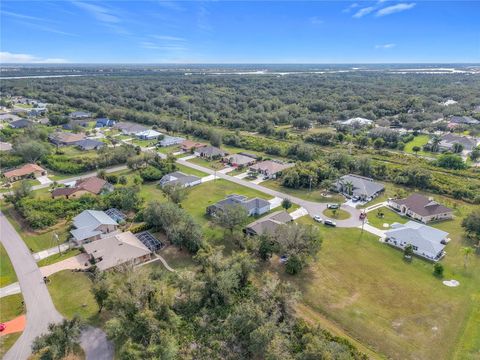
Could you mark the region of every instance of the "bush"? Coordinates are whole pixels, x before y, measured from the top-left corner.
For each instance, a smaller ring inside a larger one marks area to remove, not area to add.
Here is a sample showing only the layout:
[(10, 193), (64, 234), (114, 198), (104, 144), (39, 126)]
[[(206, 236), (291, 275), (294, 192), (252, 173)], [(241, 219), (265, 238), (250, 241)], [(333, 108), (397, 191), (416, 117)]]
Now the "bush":
[(439, 263), (435, 263), (433, 267), (434, 268), (433, 273), (435, 276), (440, 278), (443, 277), (444, 269), (443, 265)]

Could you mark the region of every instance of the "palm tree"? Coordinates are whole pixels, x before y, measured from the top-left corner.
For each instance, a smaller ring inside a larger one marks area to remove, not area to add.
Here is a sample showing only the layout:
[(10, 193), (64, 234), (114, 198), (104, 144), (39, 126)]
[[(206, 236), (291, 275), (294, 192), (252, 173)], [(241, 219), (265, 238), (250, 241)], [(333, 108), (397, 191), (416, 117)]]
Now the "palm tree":
[(342, 187), (345, 192), (349, 195), (352, 195), (354, 186), (352, 182), (350, 181), (346, 181), (342, 183)]
[(466, 269), (468, 264), (468, 260), (469, 256), (473, 253), (473, 248), (469, 247), (463, 247), (462, 250), (464, 257), (464, 268)]
[(437, 135), (435, 135), (432, 137), (431, 144), (432, 144), (431, 148), (432, 152), (438, 152), (439, 150), (439, 144), (441, 141), (441, 137)]

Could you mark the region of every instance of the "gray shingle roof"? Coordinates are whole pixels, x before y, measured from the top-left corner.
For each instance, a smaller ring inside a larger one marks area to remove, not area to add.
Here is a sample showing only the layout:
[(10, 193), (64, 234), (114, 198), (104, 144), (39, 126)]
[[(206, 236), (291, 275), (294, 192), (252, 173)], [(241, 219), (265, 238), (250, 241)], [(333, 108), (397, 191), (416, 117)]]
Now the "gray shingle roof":
[(159, 183), (161, 186), (170, 185), (181, 185), (183, 186), (191, 184), (196, 182), (200, 180), (200, 178), (192, 175), (188, 175), (178, 171), (163, 176)]
[(353, 186), (353, 196), (360, 196), (371, 197), (380, 192), (384, 190), (384, 186), (370, 178), (364, 177), (357, 175), (350, 174), (341, 177), (336, 184), (339, 191), (345, 191), (344, 187), (346, 183), (351, 182)]
[(83, 240), (96, 235), (98, 235), (102, 232), (97, 231), (97, 228), (102, 225), (118, 225), (116, 221), (109, 217), (106, 213), (102, 211), (90, 210), (85, 210), (81, 213), (73, 218), (73, 224), (76, 228), (70, 232), (74, 237), (77, 241)]
[(448, 208), (420, 194), (415, 193), (403, 199), (391, 200), (391, 201), (400, 205), (405, 205), (408, 209), (417, 214), (421, 216), (429, 216), (442, 214), (452, 212), (452, 209)]

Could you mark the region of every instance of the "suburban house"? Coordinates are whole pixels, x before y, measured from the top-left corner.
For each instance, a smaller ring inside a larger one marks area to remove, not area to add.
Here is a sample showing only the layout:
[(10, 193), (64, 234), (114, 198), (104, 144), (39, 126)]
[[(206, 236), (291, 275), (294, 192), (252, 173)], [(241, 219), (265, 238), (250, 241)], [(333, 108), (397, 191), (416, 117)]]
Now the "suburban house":
[(457, 127), (464, 125), (467, 126), (472, 125), (476, 125), (480, 124), (480, 120), (475, 119), (471, 117), (465, 116), (452, 116), (449, 121), (447, 125), (447, 127), (451, 129)]
[(123, 264), (127, 265), (136, 265), (147, 261), (152, 258), (152, 252), (132, 233), (129, 231), (127, 232), (115, 234), (83, 245), (84, 250), (89, 256), (92, 263), (101, 271), (107, 270)]
[(174, 186), (189, 187), (197, 185), (201, 183), (201, 178), (192, 175), (188, 175), (178, 171), (171, 173), (163, 176), (159, 182), (160, 187), (169, 186)]
[(77, 142), (86, 139), (86, 138), (85, 134), (81, 133), (59, 132), (55, 132), (49, 136), (49, 141), (58, 146), (63, 146), (76, 145)]
[(190, 152), (207, 146), (207, 144), (202, 143), (190, 140), (184, 140), (181, 144), (181, 150), (186, 152)]
[(30, 164), (26, 164), (19, 168), (5, 172), (3, 175), (10, 181), (15, 181), (29, 177), (35, 177), (35, 178), (46, 175), (47, 171), (41, 167), (32, 163), (28, 163)]
[(167, 135), (163, 135), (165, 136), (157, 143), (157, 146), (164, 147), (166, 147), (180, 144), (186, 139), (179, 137), (175, 137)]
[(26, 119), (19, 119), (21, 120), (16, 120), (9, 123), (9, 125), (11, 128), (18, 129), (30, 127), (34, 125), (34, 122)]
[(91, 139), (85, 139), (76, 142), (75, 145), (82, 150), (97, 150), (104, 147), (105, 143), (102, 142), (97, 140)]
[(466, 136), (462, 136), (450, 133), (443, 135), (440, 142), (438, 145), (441, 151), (449, 151), (453, 150), (454, 144), (459, 144), (463, 146), (463, 151), (461, 152), (467, 153), (471, 152), (476, 146), (480, 144), (480, 139), (475, 138)]
[(120, 130), (123, 134), (128, 135), (135, 135), (144, 131), (148, 130), (148, 128), (142, 125), (134, 123), (123, 122), (119, 122), (114, 125), (113, 128)]
[(341, 177), (335, 184), (336, 189), (338, 192), (343, 194), (347, 197), (363, 201), (370, 201), (384, 191), (385, 187), (380, 183), (376, 182), (370, 178), (352, 174), (348, 174)]
[(256, 215), (261, 215), (269, 211), (271, 206), (269, 201), (259, 198), (248, 199), (247, 197), (242, 195), (233, 194), (228, 196), (224, 199), (216, 203), (207, 207), (206, 212), (208, 215), (215, 216), (219, 212), (223, 211), (226, 207), (235, 205), (239, 205), (243, 207), (247, 210), (249, 216)]
[(283, 163), (279, 161), (271, 160), (266, 160), (250, 166), (250, 171), (262, 174), (263, 175), (268, 178), (272, 178), (273, 179), (283, 171), (293, 166), (293, 163)]
[(92, 210), (85, 210), (81, 213), (72, 219), (75, 229), (70, 231), (74, 241), (78, 244), (82, 244), (100, 239), (104, 235), (116, 231), (118, 227), (118, 223), (102, 211)]
[(72, 119), (87, 119), (92, 117), (92, 114), (88, 112), (80, 111), (76, 111), (71, 113), (70, 112), (69, 117)]
[(65, 130), (69, 130), (71, 131), (79, 127), (87, 128), (89, 125), (89, 120), (87, 119), (72, 119), (67, 123), (62, 125), (62, 128)]
[(285, 210), (280, 210), (264, 217), (251, 223), (247, 225), (244, 231), (247, 235), (255, 236), (259, 236), (265, 234), (274, 234), (277, 228), (282, 225), (294, 220)]
[(4, 114), (0, 114), (0, 121), (14, 121), (19, 120), (22, 118), (14, 114), (10, 113), (2, 113)]
[(64, 196), (66, 198), (77, 198), (83, 195), (87, 194), (100, 195), (98, 194), (109, 192), (113, 190), (113, 186), (105, 180), (101, 179), (97, 177), (92, 177), (85, 179), (77, 180), (74, 186), (61, 188), (55, 188), (51, 193), (52, 198)]
[(151, 129), (149, 129), (135, 134), (139, 139), (146, 140), (151, 140), (156, 139), (163, 134), (161, 134), (161, 133)]
[(0, 151), (8, 151), (12, 150), (12, 144), (8, 142), (0, 142)]
[[(45, 115), (47, 113), (47, 109), (46, 106), (38, 106), (40, 107), (35, 107), (31, 109), (29, 109), (27, 113), (28, 115), (33, 117)], [(44, 105), (46, 104), (41, 104)]]
[(226, 152), (216, 147), (212, 146), (206, 146), (204, 147), (198, 148), (194, 150), (194, 154), (197, 156), (208, 159), (215, 159), (223, 157), (226, 155)]
[(256, 160), (253, 158), (240, 154), (234, 154), (227, 156), (222, 160), (226, 163), (234, 167), (238, 167), (239, 168), (247, 166), (254, 164)]
[(453, 210), (438, 203), (431, 198), (426, 197), (420, 194), (416, 193), (402, 199), (389, 199), (388, 204), (391, 208), (397, 211), (402, 215), (407, 216), (424, 223), (441, 220), (450, 219), (453, 217)]
[(405, 224), (396, 223), (392, 224), (392, 229), (385, 233), (385, 243), (389, 244), (398, 248), (403, 249), (409, 244), (412, 245), (414, 254), (432, 261), (438, 261), (445, 255), (444, 248), (448, 241), (448, 233), (426, 225), (414, 221), (410, 221)]
[(340, 124), (346, 126), (363, 127), (372, 126), (374, 121), (369, 119), (358, 117), (354, 118), (351, 118), (347, 120), (337, 122)]
[(107, 127), (111, 127), (115, 125), (116, 121), (108, 118), (99, 118), (96, 120), (96, 124), (95, 126), (96, 128)]

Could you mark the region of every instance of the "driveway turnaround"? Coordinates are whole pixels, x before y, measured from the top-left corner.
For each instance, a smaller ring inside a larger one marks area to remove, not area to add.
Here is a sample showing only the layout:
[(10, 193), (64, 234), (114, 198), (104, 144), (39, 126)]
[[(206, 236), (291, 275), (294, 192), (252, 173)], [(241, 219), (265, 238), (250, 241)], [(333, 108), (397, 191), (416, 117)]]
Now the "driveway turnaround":
[(3, 213), (0, 211), (0, 239), (9, 256), (17, 276), (23, 296), (26, 309), (26, 326), (24, 331), (17, 341), (4, 356), (3, 360), (25, 360), (30, 356), (32, 342), (38, 336), (46, 332), (48, 328), (48, 324), (59, 322), (62, 318), (55, 308), (41, 274), (29, 250), (19, 235), (8, 221)]

